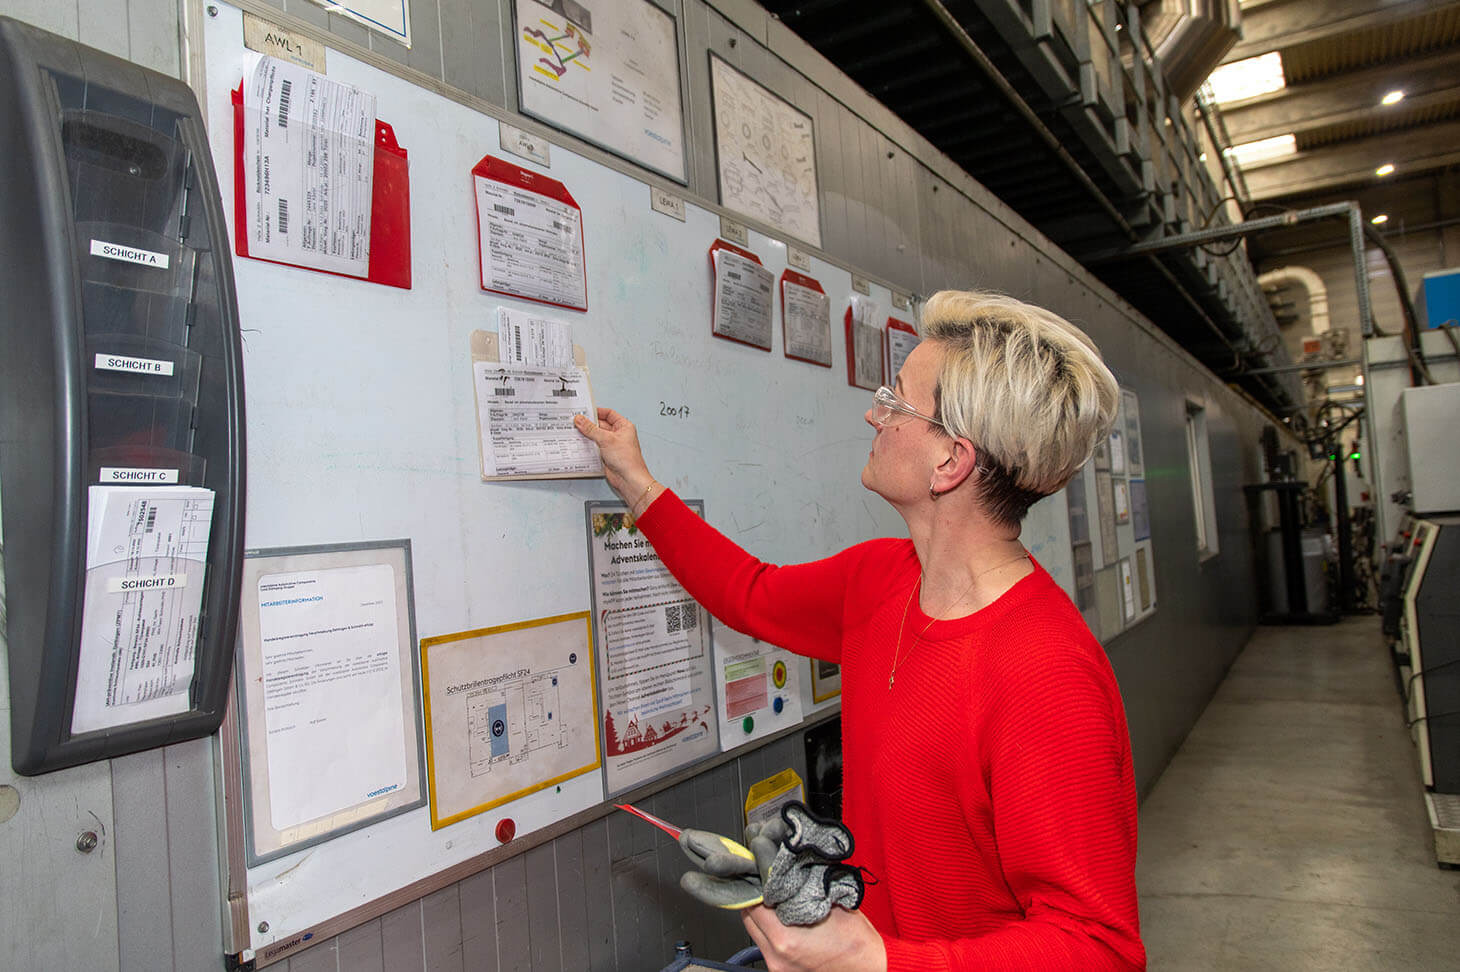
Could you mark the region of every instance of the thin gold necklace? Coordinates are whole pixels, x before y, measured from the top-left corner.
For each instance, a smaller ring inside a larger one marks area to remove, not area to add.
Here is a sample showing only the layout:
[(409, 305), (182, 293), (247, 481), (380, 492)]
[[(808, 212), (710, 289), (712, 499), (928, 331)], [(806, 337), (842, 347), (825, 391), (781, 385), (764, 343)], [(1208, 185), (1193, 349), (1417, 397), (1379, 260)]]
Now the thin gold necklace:
[[(919, 578), (908, 598), (900, 624), (893, 662), (888, 681), (888, 690), (892, 690), (896, 671), (900, 665), (901, 645), (907, 616), (909, 612), (911, 601), (920, 589), (922, 578), (921, 572)], [(1022, 551), (1019, 555), (988, 568), (974, 575), (969, 584), (941, 613), (951, 610), (972, 588), (978, 578), (1027, 557), (1027, 551)], [(909, 657), (925, 633), (938, 619), (937, 614), (930, 616), (929, 622), (915, 637), (909, 648)]]

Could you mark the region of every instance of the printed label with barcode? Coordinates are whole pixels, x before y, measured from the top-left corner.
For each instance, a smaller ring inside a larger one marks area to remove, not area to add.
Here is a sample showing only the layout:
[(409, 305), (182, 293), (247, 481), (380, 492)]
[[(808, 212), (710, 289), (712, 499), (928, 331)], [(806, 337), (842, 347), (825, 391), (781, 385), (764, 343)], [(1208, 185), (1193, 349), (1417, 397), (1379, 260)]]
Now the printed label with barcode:
[(557, 220), (553, 220), (552, 223), (554, 228), (560, 232), (566, 232), (570, 231), (572, 227), (567, 223)]
[(154, 533), (158, 510), (157, 506), (152, 506), (148, 512), (144, 528), (144, 533)]
[(290, 105), (292, 86), (292, 81), (287, 78), (281, 81), (278, 103), (277, 124), (278, 128), (287, 128), (288, 114)]
[(288, 229), (289, 215), (288, 202), (287, 198), (278, 198), (277, 232), (281, 234), (288, 234)]
[(506, 397), (515, 396), (516, 392), (516, 389), (511, 387), (495, 387), (492, 393), (496, 396), (504, 396)]
[(507, 216), (515, 215), (515, 208), (498, 204), (494, 204), (493, 209), (497, 212)]
[(577, 390), (571, 389), (555, 389), (550, 391), (552, 396), (561, 398), (574, 397), (578, 396)]

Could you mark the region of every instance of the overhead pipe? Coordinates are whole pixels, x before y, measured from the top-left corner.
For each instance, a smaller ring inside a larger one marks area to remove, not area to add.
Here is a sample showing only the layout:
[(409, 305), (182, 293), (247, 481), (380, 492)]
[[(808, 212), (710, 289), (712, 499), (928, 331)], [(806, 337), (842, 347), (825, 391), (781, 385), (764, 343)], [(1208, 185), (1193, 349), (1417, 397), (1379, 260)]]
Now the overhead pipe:
[(1142, 19), (1171, 92), (1183, 103), (1192, 96), (1239, 38), (1241, 16), (1239, 0), (1160, 0), (1145, 9), (1156, 6), (1154, 14), (1143, 11)]
[(1309, 302), (1309, 318), (1312, 331), (1315, 335), (1321, 335), (1330, 329), (1327, 292), (1326, 287), (1318, 274), (1309, 268), (1300, 266), (1288, 266), (1265, 272), (1257, 277), (1258, 285), (1280, 287), (1288, 283), (1294, 283), (1301, 286), (1307, 291)]
[[(1063, 146), (1045, 123), (1001, 73), (997, 67), (940, 0), (922, 0), (925, 6), (1031, 128), (1045, 145), (1095, 201), (1100, 208), (1133, 244), (1142, 238), (1118, 209)], [(1218, 325), (1158, 257), (1151, 255), (1148, 262), (1174, 289), (1194, 311), (1204, 324), (1239, 361), (1244, 353)], [(1264, 379), (1276, 402), (1282, 402), (1287, 396), (1282, 386), (1273, 386)]]

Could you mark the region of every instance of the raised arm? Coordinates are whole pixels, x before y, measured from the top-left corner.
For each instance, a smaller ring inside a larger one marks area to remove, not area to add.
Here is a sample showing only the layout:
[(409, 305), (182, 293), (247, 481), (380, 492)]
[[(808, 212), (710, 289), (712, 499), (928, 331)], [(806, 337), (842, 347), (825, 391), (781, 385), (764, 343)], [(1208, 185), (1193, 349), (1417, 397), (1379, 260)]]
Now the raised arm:
[(855, 547), (822, 561), (784, 567), (763, 563), (706, 523), (652, 476), (643, 458), (634, 424), (612, 409), (600, 408), (596, 427), (581, 416), (574, 418), (577, 429), (599, 446), (608, 482), (628, 507), (661, 559), (686, 590), (716, 617), (733, 628), (792, 651), (834, 661), (839, 661), (847, 579), (861, 562), (861, 547)]

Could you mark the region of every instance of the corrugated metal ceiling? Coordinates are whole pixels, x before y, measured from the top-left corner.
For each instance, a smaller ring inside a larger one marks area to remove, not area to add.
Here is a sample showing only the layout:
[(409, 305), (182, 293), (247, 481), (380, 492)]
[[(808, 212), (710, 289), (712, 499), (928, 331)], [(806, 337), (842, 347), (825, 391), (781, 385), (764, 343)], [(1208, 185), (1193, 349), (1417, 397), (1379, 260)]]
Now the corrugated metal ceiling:
[(1297, 150), (1302, 151), (1391, 131), (1436, 123), (1460, 117), (1460, 98), (1439, 104), (1423, 105), (1408, 109), (1398, 106), (1390, 110), (1372, 112), (1358, 120), (1316, 129), (1297, 135)]
[(1293, 85), (1315, 81), (1345, 72), (1439, 51), (1460, 42), (1460, 6), (1449, 6), (1378, 28), (1347, 33), (1281, 49), (1284, 72), (1288, 83)]

